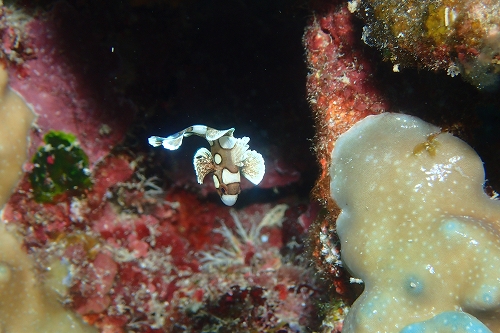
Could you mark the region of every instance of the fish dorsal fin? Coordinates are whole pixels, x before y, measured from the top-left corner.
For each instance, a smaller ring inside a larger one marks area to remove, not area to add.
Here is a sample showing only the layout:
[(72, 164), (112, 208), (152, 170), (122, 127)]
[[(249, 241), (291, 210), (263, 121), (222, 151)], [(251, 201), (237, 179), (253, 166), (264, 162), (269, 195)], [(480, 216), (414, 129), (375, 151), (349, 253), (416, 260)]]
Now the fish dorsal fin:
[(242, 175), (255, 185), (258, 185), (262, 180), (265, 173), (265, 164), (262, 155), (253, 150), (247, 150), (245, 154), (245, 158), (242, 163), (241, 170)]
[(225, 130), (219, 130), (203, 125), (193, 125), (181, 131), (167, 137), (151, 136), (148, 140), (149, 144), (155, 147), (162, 145), (165, 149), (170, 150), (174, 150), (178, 149), (181, 145), (184, 137), (188, 137), (192, 135), (196, 135), (204, 138), (210, 143), (224, 136), (234, 140), (233, 136), (234, 128), (232, 128)]
[(233, 128), (232, 128), (225, 130), (219, 130), (209, 127), (207, 127), (207, 130), (205, 136), (206, 140), (210, 141), (214, 141), (222, 137), (223, 136), (227, 136), (232, 137), (235, 129)]
[(206, 175), (214, 171), (215, 169), (211, 152), (205, 148), (200, 148), (195, 154), (193, 159), (193, 163), (197, 178), (198, 184), (203, 184), (203, 181)]

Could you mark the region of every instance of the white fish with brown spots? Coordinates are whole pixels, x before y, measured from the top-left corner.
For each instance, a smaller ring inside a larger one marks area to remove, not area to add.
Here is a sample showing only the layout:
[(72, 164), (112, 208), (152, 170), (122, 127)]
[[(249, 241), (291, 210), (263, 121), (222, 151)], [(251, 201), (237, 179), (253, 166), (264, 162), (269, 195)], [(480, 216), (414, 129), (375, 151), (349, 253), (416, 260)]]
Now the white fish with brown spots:
[(234, 127), (227, 130), (218, 130), (202, 125), (193, 125), (177, 133), (167, 137), (151, 136), (148, 140), (149, 144), (155, 147), (162, 145), (165, 149), (172, 150), (176, 150), (181, 146), (183, 138), (193, 135), (204, 137), (209, 142), (211, 149), (201, 148), (196, 152), (193, 162), (198, 182), (201, 185), (206, 175), (212, 173), (215, 186), (220, 197), (224, 204), (230, 206), (234, 205), (241, 191), (240, 180), (242, 175), (255, 185), (259, 184), (263, 178), (265, 171), (265, 165), (263, 157), (254, 150), (249, 150), (248, 143), (250, 139), (248, 137), (238, 138), (233, 137)]

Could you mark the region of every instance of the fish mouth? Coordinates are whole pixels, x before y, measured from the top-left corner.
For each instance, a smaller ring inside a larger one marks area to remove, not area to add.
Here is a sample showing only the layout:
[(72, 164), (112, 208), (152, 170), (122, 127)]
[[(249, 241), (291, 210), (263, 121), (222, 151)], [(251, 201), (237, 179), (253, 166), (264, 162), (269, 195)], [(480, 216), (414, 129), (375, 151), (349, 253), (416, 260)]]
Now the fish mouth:
[(221, 194), (221, 199), (225, 205), (229, 206), (233, 206), (237, 200), (238, 196), (237, 194), (234, 195), (224, 194), (222, 196)]

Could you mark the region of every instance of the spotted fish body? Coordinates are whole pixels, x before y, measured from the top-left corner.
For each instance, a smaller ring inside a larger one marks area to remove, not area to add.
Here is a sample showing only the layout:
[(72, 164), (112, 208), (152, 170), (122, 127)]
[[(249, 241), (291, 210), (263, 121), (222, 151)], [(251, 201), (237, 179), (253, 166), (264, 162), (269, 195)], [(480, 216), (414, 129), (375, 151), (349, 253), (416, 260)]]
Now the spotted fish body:
[(172, 150), (178, 149), (182, 143), (183, 138), (193, 135), (204, 137), (209, 143), (211, 149), (201, 148), (196, 152), (193, 161), (194, 167), (196, 172), (198, 183), (202, 184), (204, 179), (208, 174), (212, 173), (215, 186), (221, 199), (226, 205), (231, 206), (235, 203), (241, 190), (240, 181), (242, 175), (254, 184), (259, 184), (263, 177), (265, 172), (265, 166), (264, 161), (261, 155), (255, 151), (249, 149), (248, 143), (250, 139), (248, 137), (236, 138), (233, 136), (234, 128), (226, 130), (218, 130), (202, 125), (194, 125), (168, 137), (163, 137), (153, 136), (149, 138), (149, 144), (155, 147), (162, 145), (165, 149)]

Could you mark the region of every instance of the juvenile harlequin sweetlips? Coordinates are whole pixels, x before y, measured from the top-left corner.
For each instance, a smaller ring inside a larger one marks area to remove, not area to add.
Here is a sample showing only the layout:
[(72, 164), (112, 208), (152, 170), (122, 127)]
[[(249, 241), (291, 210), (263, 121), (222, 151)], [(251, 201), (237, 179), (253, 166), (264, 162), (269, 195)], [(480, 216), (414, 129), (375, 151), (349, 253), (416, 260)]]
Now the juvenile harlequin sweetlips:
[(252, 183), (258, 185), (264, 176), (265, 170), (265, 166), (263, 158), (260, 154), (253, 150), (249, 150), (248, 143), (250, 139), (248, 137), (236, 138), (233, 136), (234, 128), (223, 130), (218, 130), (202, 125), (193, 125), (179, 132), (167, 137), (151, 136), (148, 140), (149, 144), (155, 147), (162, 145), (165, 149), (172, 150), (178, 149), (182, 143), (183, 138), (193, 135), (204, 137), (209, 143), (211, 147), (211, 151), (205, 148), (200, 148), (195, 154), (193, 162), (199, 185), (202, 184), (206, 175), (212, 173), (215, 186), (220, 197), (224, 204), (230, 206), (234, 205), (241, 190), (240, 183), (240, 173)]

